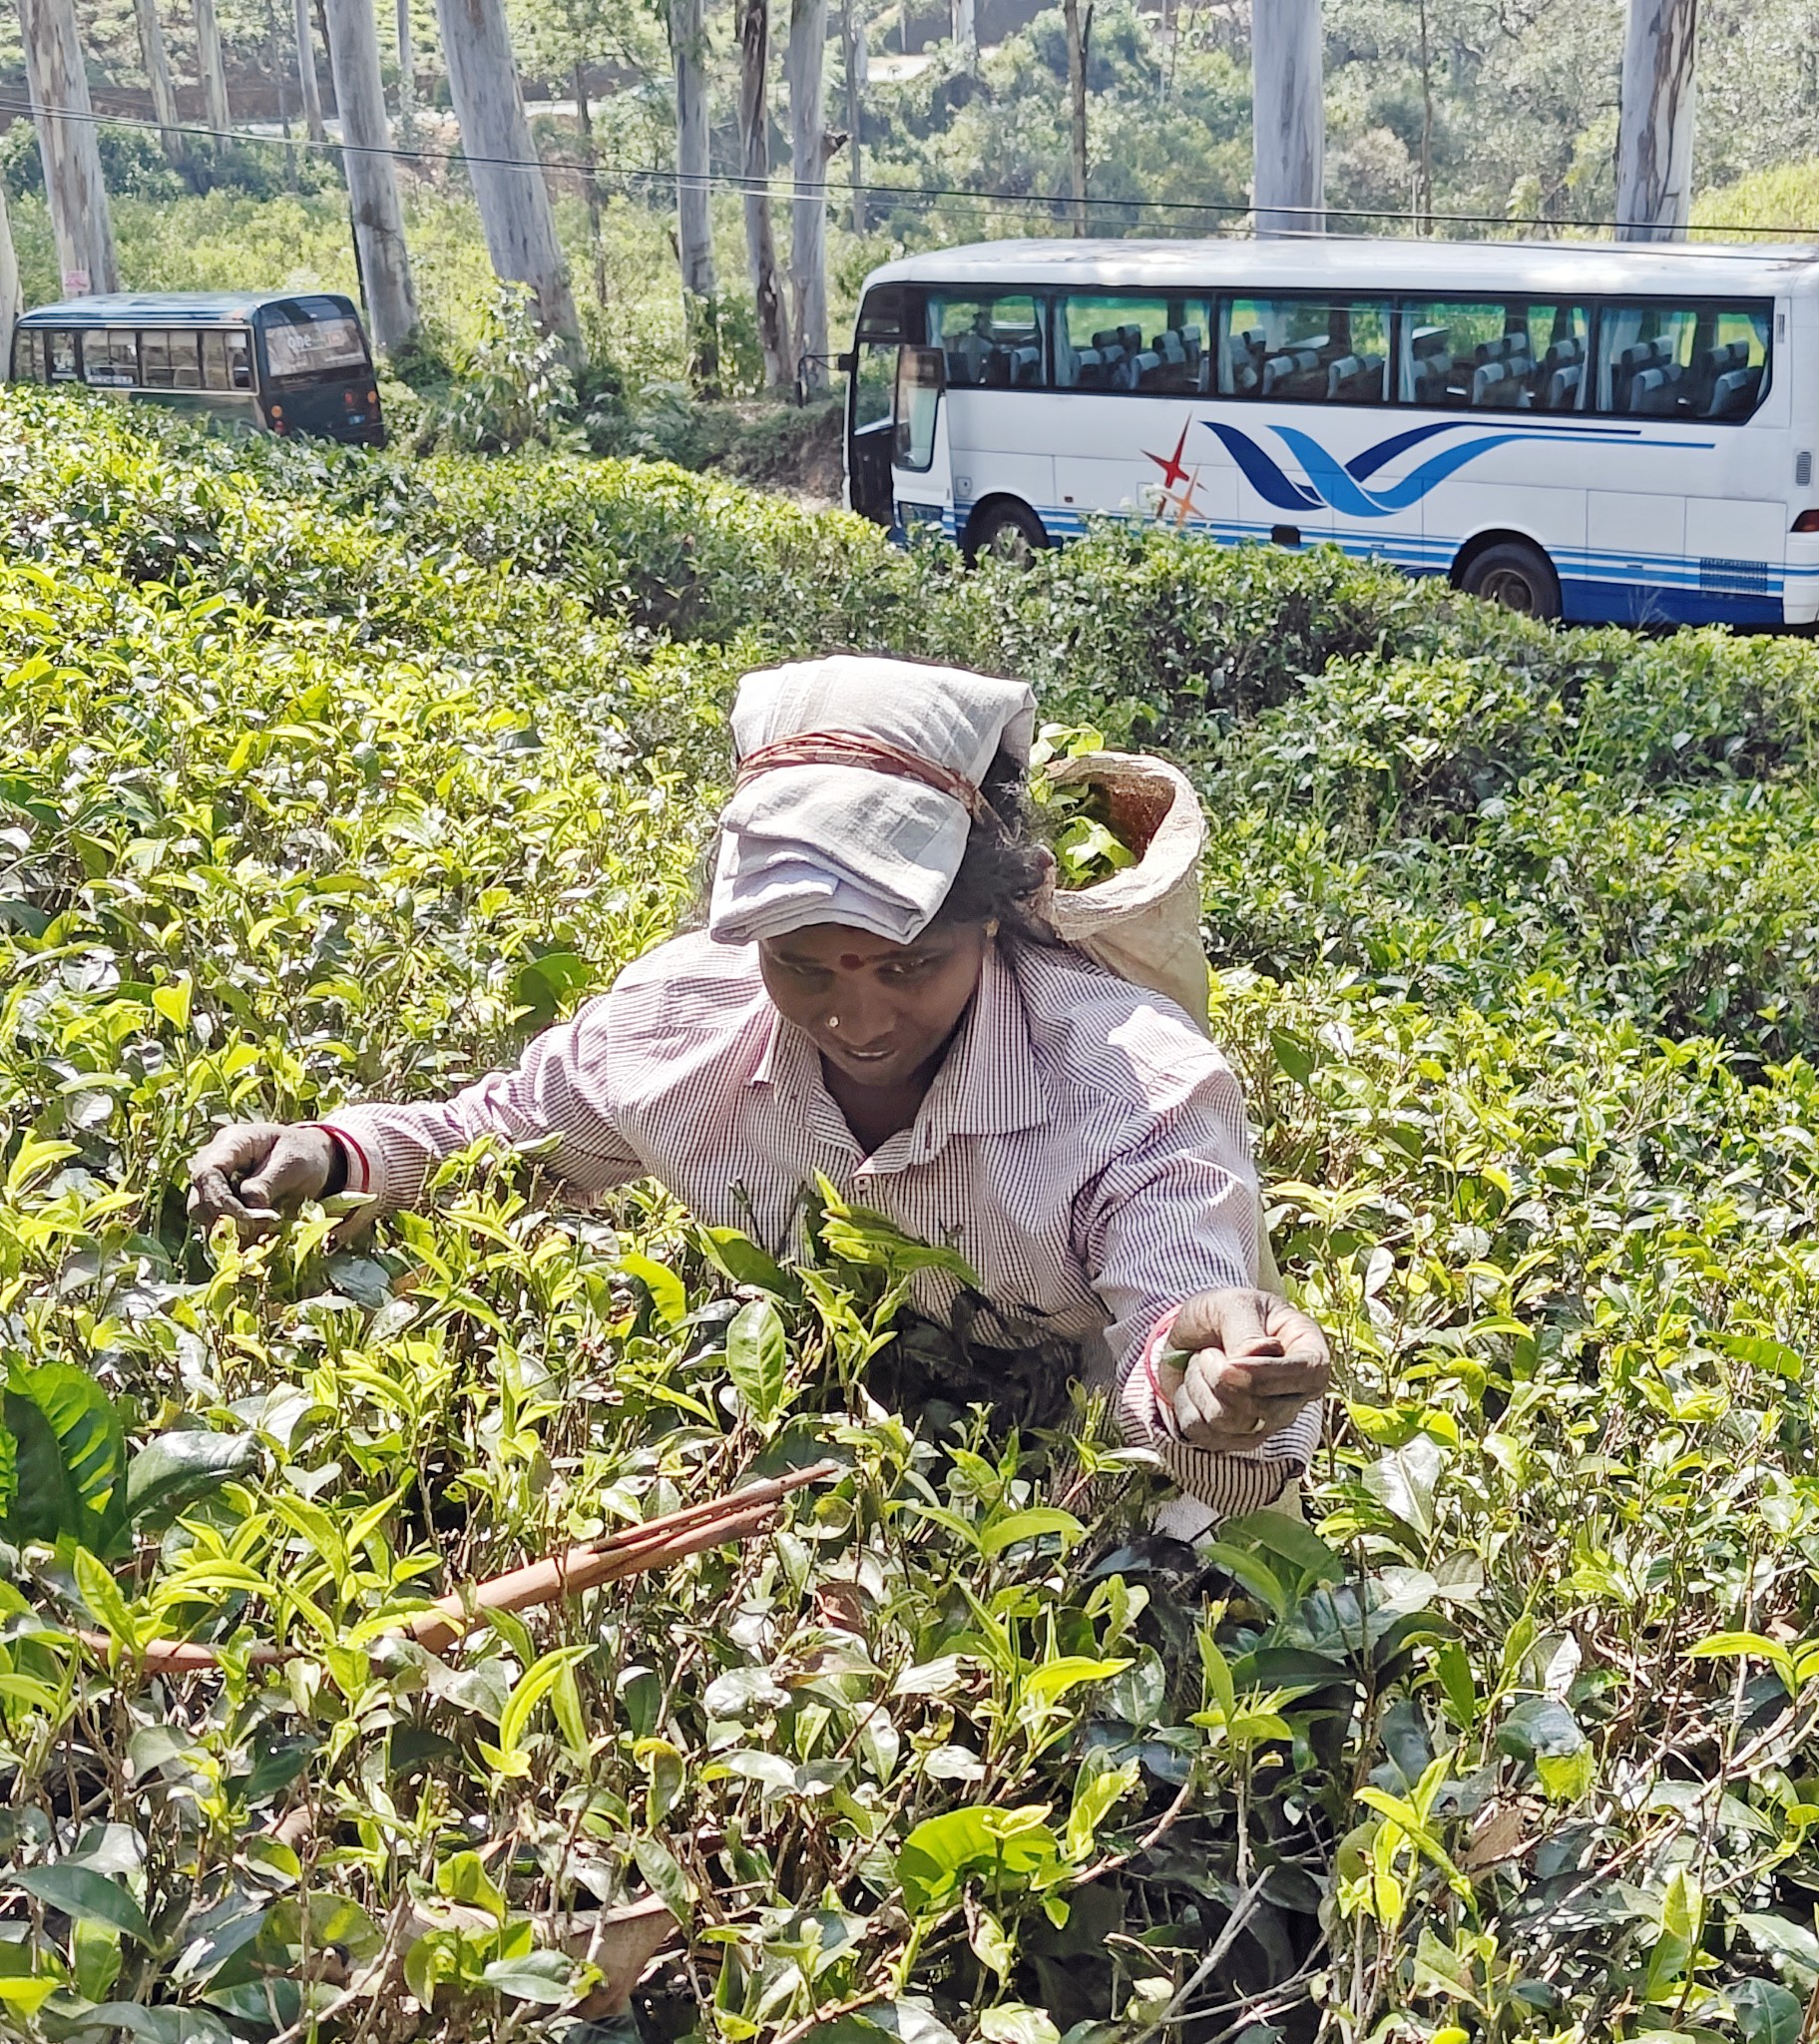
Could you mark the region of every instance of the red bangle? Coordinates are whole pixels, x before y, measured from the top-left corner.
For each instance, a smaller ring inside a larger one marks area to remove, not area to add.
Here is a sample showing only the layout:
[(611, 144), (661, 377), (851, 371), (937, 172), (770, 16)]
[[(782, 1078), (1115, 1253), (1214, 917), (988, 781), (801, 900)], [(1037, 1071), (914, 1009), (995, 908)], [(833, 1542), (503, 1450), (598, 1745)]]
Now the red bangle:
[(369, 1161), (361, 1145), (348, 1133), (328, 1123), (312, 1122), (301, 1125), (325, 1133), (341, 1149), (344, 1164), (357, 1163), (361, 1176), (361, 1184), (356, 1188), (348, 1188), (363, 1194), (371, 1191), (372, 1175)]
[(1159, 1352), (1165, 1345), (1180, 1308), (1171, 1306), (1154, 1324), (1140, 1351), (1140, 1359), (1157, 1409), (1164, 1417), (1165, 1424), (1173, 1425), (1169, 1404), (1162, 1391), (1156, 1369), (1156, 1360)]

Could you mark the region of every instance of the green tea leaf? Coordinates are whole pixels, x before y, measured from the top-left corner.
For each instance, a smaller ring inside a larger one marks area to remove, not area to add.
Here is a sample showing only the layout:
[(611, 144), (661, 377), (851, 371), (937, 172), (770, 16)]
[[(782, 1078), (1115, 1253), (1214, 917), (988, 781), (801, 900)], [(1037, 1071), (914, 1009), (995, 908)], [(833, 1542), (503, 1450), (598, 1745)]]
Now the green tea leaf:
[(140, 1905), (124, 1883), (86, 1865), (52, 1862), (45, 1865), (13, 1871), (0, 1877), (9, 1885), (23, 1889), (51, 1907), (75, 1919), (90, 1918), (103, 1922), (141, 1943), (150, 1943), (153, 1933)]
[(768, 1425), (783, 1404), (786, 1380), (787, 1353), (782, 1321), (768, 1298), (743, 1304), (727, 1327), (725, 1349), (728, 1374), (747, 1410), (760, 1425)]

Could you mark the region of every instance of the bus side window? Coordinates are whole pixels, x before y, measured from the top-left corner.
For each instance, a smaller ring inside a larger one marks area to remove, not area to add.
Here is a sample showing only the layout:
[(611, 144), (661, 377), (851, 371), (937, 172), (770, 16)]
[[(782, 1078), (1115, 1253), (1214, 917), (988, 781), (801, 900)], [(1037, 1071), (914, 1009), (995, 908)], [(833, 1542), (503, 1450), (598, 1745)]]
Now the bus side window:
[(170, 344), (171, 335), (160, 331), (147, 331), (141, 334), (141, 373), (144, 386), (150, 389), (168, 389), (172, 387)]
[(1631, 419), (1745, 419), (1758, 407), (1768, 380), (1768, 304), (1686, 304), (1657, 298), (1629, 304), (1607, 304), (1598, 310), (1598, 411)]
[(78, 377), (77, 335), (72, 330), (52, 330), (43, 336), (48, 360), (48, 380), (52, 382), (74, 382)]
[(130, 328), (87, 329), (83, 337), (82, 358), (84, 379), (91, 387), (130, 388), (139, 384), (139, 334)]
[(1225, 300), (1216, 364), (1219, 394), (1241, 398), (1379, 405), (1388, 401), (1387, 364), (1390, 317), (1388, 303), (1374, 299), (1319, 300), (1307, 299)]
[(251, 365), (246, 331), (222, 329), (204, 332), (200, 337), (202, 345), (202, 387), (215, 392), (243, 391), (252, 389)]
[(1166, 298), (1126, 293), (1071, 294), (1058, 299), (1056, 311), (1056, 388), (1152, 394), (1191, 393), (1204, 387), (1205, 336), (1210, 326), (1210, 305), (1204, 298)]
[(1602, 305), (1599, 310), (1596, 346), (1596, 409), (1620, 416), (1740, 421), (1755, 411), (1769, 379), (1769, 321), (1772, 308), (1767, 304), (1686, 303), (1657, 300)]
[(1046, 380), (1043, 373), (1043, 322), (1036, 297), (1027, 292), (960, 296), (943, 292), (931, 293), (928, 309), (928, 342), (943, 349), (948, 387), (1041, 388)]
[(16, 331), (11, 373), (14, 380), (40, 382), (45, 381), (43, 338), (38, 330), (21, 328)]

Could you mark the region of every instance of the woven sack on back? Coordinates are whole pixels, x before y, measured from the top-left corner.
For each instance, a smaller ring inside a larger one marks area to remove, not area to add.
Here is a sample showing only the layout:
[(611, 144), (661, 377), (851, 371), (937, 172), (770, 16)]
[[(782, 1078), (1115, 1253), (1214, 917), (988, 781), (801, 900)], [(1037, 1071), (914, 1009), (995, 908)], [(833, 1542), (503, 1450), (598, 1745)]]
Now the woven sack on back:
[[(1100, 882), (1077, 890), (1055, 889), (1040, 904), (1054, 935), (1122, 978), (1171, 999), (1209, 1036), (1209, 972), (1200, 933), (1200, 862), (1206, 835), (1205, 819), (1192, 786), (1178, 769), (1157, 758), (1102, 751), (1050, 764), (1044, 770), (1057, 786), (1086, 785), (1101, 791), (1113, 833), (1137, 856), (1135, 863)], [(1271, 1252), (1260, 1201), (1257, 1226), (1259, 1286), (1281, 1297), (1284, 1288)]]

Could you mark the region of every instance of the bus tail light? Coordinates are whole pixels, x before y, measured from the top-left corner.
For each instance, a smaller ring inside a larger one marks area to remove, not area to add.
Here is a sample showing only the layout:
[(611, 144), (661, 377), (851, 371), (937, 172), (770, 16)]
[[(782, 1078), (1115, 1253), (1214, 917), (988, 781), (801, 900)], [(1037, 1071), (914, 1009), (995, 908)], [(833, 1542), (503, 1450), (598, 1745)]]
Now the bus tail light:
[(1819, 507), (1804, 509), (1794, 520), (1791, 530), (1796, 534), (1812, 534), (1819, 533)]

